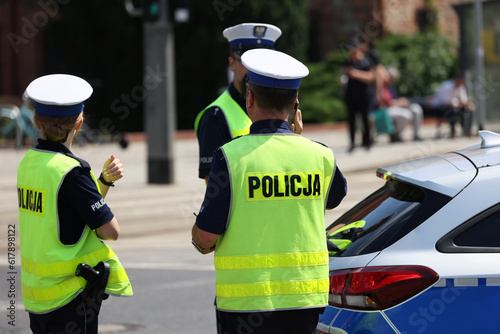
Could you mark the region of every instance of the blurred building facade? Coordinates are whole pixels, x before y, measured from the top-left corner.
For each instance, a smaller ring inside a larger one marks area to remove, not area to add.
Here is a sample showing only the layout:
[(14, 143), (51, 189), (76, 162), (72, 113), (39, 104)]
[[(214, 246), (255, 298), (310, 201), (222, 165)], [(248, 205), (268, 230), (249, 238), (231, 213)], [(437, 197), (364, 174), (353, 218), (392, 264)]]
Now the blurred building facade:
[(313, 61), (318, 61), (331, 51), (339, 48), (342, 43), (354, 37), (365, 39), (374, 39), (383, 38), (389, 32), (401, 34), (412, 34), (426, 29), (435, 22), (439, 33), (458, 43), (460, 39), (460, 21), (454, 6), (465, 4), (472, 4), (475, 0), (352, 0), (348, 1), (336, 0), (310, 0), (309, 13), (311, 20), (310, 54)]
[(44, 74), (43, 27), (48, 24), (49, 17), (53, 17), (57, 14), (58, 2), (43, 1), (15, 0), (4, 0), (0, 2), (0, 95), (4, 99), (9, 99), (13, 96), (19, 99), (27, 86), (34, 78)]
[[(471, 8), (475, 0), (309, 0), (310, 33), (309, 37), (309, 52), (310, 61), (320, 61), (331, 51), (339, 48), (346, 41), (354, 37), (362, 39), (373, 39), (382, 38), (390, 32), (409, 34), (424, 30), (433, 23), (439, 32), (461, 45), (473, 45), (471, 32), (473, 28), (471, 18)], [(45, 42), (44, 29), (50, 20), (58, 17), (60, 8), (71, 0), (0, 0), (0, 96), (21, 96), (28, 83), (38, 76), (45, 74), (45, 57), (51, 56), (44, 47)], [(494, 14), (499, 12), (498, 7), (493, 10), (486, 11), (483, 32), (485, 50), (486, 66), (493, 65), (498, 67), (500, 60), (500, 18)], [(461, 57), (470, 65), (473, 55), (470, 50), (461, 49)], [(496, 4), (499, 0), (483, 0), (483, 4)]]

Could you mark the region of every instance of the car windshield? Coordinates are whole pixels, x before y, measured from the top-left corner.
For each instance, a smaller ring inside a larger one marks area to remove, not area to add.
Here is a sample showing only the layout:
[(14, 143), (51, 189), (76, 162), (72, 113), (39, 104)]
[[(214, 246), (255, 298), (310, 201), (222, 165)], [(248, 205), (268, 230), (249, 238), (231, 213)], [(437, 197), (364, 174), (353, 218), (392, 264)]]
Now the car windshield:
[(383, 186), (339, 218), (327, 228), (328, 249), (330, 256), (348, 256), (361, 255), (379, 251), (395, 242), (419, 225), (448, 202), (452, 198), (442, 194), (401, 181), (390, 179)]

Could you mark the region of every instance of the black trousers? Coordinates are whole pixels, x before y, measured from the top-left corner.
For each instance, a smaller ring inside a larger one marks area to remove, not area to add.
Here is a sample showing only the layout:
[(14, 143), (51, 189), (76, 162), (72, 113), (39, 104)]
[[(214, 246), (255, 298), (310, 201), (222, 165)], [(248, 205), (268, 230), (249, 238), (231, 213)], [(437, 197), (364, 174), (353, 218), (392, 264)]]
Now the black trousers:
[(368, 98), (363, 99), (361, 96), (358, 100), (346, 99), (346, 103), (348, 114), (349, 136), (351, 147), (355, 146), (356, 119), (357, 114), (361, 115), (362, 125), (362, 145), (366, 147), (370, 147), (370, 129), (368, 117), (370, 108), (370, 99)]
[(319, 319), (319, 315), (324, 311), (324, 308), (319, 308), (295, 310), (279, 311), (242, 313), (236, 312), (225, 312), (217, 310), (217, 318), (218, 334), (274, 334), (278, 333), (297, 334), (310, 334), (314, 333), (316, 327)]
[(44, 314), (29, 314), (30, 320), (30, 328), (34, 334), (98, 334), (98, 318), (94, 312), (90, 312), (86, 309), (80, 294), (76, 298), (66, 305), (54, 311)]
[(472, 120), (472, 113), (469, 109), (464, 107), (460, 108), (456, 107), (441, 107), (436, 109), (436, 114), (438, 118), (442, 118), (449, 122), (450, 125), (451, 135), (455, 137), (456, 131), (456, 122), (460, 123), (462, 130), (462, 135), (467, 136), (471, 136)]

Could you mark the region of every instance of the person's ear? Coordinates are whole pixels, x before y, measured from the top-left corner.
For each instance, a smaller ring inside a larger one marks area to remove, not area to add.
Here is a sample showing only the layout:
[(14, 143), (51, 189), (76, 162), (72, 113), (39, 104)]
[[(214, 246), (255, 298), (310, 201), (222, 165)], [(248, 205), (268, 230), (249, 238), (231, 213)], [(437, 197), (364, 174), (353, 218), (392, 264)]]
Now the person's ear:
[(75, 130), (79, 131), (83, 124), (83, 117), (80, 117), (78, 122), (75, 128)]
[(235, 61), (233, 57), (231, 56), (228, 57), (229, 67), (232, 72), (235, 72)]
[(36, 116), (36, 113), (34, 117), (34, 122), (37, 128), (37, 129), (42, 130), (42, 127), (39, 121)]
[(254, 107), (255, 102), (255, 98), (252, 91), (248, 89), (247, 91), (246, 102), (246, 106), (247, 110), (248, 110)]

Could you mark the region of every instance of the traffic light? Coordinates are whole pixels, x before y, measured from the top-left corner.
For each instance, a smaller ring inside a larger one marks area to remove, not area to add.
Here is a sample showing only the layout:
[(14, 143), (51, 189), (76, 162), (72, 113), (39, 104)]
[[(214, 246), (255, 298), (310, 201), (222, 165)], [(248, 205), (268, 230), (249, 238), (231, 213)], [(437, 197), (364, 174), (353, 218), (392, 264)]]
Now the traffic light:
[(143, 17), (145, 21), (152, 22), (156, 22), (161, 19), (162, 14), (163, 14), (168, 10), (168, 22), (184, 23), (189, 21), (190, 12), (189, 9), (189, 0), (143, 0)]
[(189, 21), (190, 12), (189, 9), (189, 0), (168, 0), (170, 18), (169, 18), (171, 22), (181, 23), (185, 23)]
[(162, 0), (143, 0), (143, 16), (144, 20), (151, 22), (154, 22), (159, 20), (160, 14), (160, 1)]

